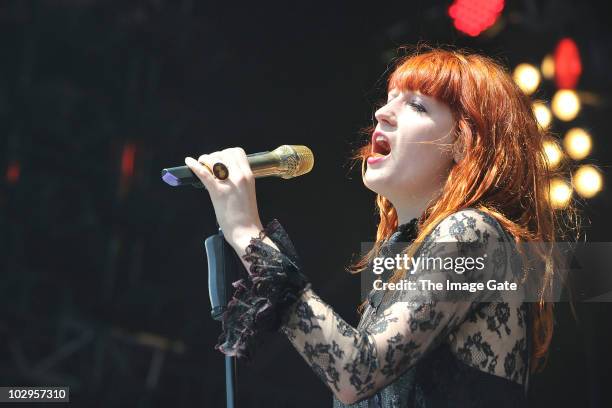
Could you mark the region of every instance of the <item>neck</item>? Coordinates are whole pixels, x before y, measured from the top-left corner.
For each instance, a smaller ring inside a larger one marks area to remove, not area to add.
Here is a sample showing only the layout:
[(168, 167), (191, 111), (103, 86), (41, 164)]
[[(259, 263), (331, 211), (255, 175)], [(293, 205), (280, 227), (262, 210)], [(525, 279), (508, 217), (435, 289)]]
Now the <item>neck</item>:
[(419, 218), (423, 213), (432, 199), (435, 199), (441, 193), (441, 189), (436, 189), (428, 193), (417, 196), (402, 197), (391, 201), (396, 211), (398, 218), (398, 225), (404, 224), (410, 221), (414, 218)]
[(424, 211), (429, 201), (429, 197), (428, 199), (420, 202), (402, 203), (398, 205), (394, 204), (394, 207), (396, 210), (398, 218), (398, 226), (409, 222), (414, 218), (419, 218)]

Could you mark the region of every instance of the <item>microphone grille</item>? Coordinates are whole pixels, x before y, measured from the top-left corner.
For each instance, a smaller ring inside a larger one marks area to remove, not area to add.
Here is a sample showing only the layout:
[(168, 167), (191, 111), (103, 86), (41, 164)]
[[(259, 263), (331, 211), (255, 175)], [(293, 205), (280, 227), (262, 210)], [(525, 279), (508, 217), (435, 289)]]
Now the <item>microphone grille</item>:
[(303, 175), (311, 171), (314, 165), (314, 156), (312, 152), (308, 147), (301, 145), (285, 145), (284, 147), (289, 148), (286, 150), (291, 150), (292, 154), (288, 156), (287, 171), (280, 177), (287, 179)]

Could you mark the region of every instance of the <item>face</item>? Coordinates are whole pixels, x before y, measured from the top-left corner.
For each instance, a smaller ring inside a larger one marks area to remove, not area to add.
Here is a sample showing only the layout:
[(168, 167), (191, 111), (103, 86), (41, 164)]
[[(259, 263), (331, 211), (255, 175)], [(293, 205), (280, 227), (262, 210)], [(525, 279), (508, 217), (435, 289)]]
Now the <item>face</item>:
[(407, 202), (432, 198), (433, 194), (441, 188), (453, 163), (452, 147), (453, 139), (452, 133), (455, 122), (450, 108), (444, 103), (434, 98), (415, 92), (392, 89), (388, 95), (388, 102), (375, 113), (377, 125), (372, 137), (372, 152), (367, 161), (367, 169), (364, 178), (364, 183), (368, 188), (390, 200), (396, 207), (401, 200)]

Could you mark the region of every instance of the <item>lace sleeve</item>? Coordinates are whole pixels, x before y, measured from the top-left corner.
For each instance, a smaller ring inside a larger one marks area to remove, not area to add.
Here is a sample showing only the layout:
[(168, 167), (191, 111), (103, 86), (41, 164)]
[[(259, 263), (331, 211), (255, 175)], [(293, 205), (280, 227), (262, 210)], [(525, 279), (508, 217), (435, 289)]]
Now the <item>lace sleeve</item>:
[[(251, 239), (243, 257), (250, 265), (245, 277), (233, 283), (235, 290), (232, 300), (228, 304), (222, 320), (223, 330), (216, 348), (225, 354), (249, 359), (252, 355), (258, 332), (278, 330), (282, 324), (288, 309), (300, 296), (302, 291), (310, 286), (307, 278), (301, 273), (298, 256), (287, 234), (276, 218), (268, 224), (258, 237)], [(279, 247), (279, 251), (263, 242), (265, 235)]]
[(281, 328), (291, 342), (315, 372), (343, 403), (351, 403), (367, 398), (395, 379), (441, 342), (464, 321), (471, 308), (478, 302), (487, 300), (487, 291), (451, 291), (446, 289), (446, 281), (462, 284), (477, 283), (505, 275), (507, 267), (507, 241), (495, 220), (474, 210), (467, 209), (454, 214), (443, 220), (424, 241), (422, 254), (447, 260), (471, 257), (485, 257), (483, 270), (459, 273), (447, 270), (440, 265), (427, 270), (422, 267), (416, 267), (410, 277), (412, 281), (426, 280), (434, 284), (443, 284), (443, 289), (431, 290), (418, 285), (412, 290), (394, 290), (392, 296), (393, 300), (388, 307), (360, 330), (351, 327), (309, 288), (302, 293), (298, 301), (290, 308), (287, 324)]

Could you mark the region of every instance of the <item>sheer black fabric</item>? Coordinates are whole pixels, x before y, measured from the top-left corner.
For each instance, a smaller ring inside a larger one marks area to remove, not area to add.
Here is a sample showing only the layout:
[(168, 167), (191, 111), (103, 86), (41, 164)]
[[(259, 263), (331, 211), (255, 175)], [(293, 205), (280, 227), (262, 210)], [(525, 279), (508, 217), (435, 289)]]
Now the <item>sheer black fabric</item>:
[[(266, 247), (266, 255), (260, 254), (258, 265), (277, 265), (271, 273), (300, 277), (293, 286), (286, 284), (284, 279), (275, 280), (285, 289), (277, 288), (289, 300), (275, 309), (283, 332), (313, 370), (334, 393), (333, 407), (354, 407), (525, 406), (524, 388), (528, 367), (527, 334), (528, 310), (521, 290), (510, 292), (464, 292), (417, 290), (372, 291), (368, 297), (369, 304), (356, 328), (350, 327), (333, 309), (317, 296), (301, 273), (296, 254), (286, 233), (276, 221), (274, 240), (281, 252)], [(522, 274), (513, 241), (494, 218), (479, 210), (469, 208), (451, 215), (438, 224), (422, 243), (416, 255), (450, 258), (488, 256), (485, 268), (478, 272), (459, 274), (438, 268), (417, 270), (407, 278), (444, 282), (448, 280), (459, 283), (514, 280)], [(416, 219), (399, 227), (387, 244), (402, 242), (408, 246), (416, 234)], [(289, 263), (277, 262), (280, 253), (289, 258)], [(231, 332), (232, 320), (227, 320), (225, 327)], [(390, 274), (382, 274), (380, 279), (387, 280)], [(249, 326), (248, 320), (241, 330)]]
[[(263, 331), (274, 331), (279, 329), (282, 323), (283, 315), (299, 297), (301, 291), (309, 285), (308, 279), (301, 273), (297, 254), (285, 231), (277, 220), (272, 220), (257, 238), (252, 238), (243, 258), (251, 263), (246, 277), (233, 283), (236, 290), (232, 299), (229, 303), (223, 317), (223, 330), (216, 348), (227, 355), (250, 358), (254, 348), (257, 333)], [(279, 251), (263, 242), (264, 236), (268, 236), (278, 247)]]

